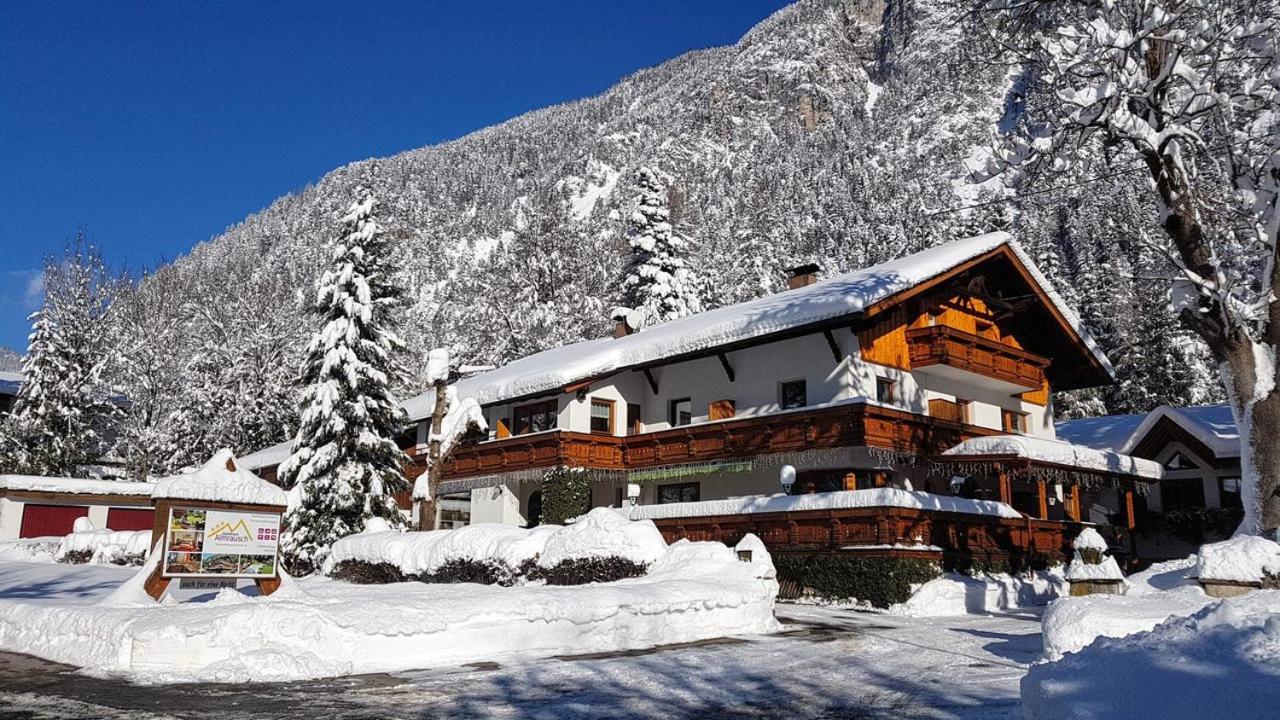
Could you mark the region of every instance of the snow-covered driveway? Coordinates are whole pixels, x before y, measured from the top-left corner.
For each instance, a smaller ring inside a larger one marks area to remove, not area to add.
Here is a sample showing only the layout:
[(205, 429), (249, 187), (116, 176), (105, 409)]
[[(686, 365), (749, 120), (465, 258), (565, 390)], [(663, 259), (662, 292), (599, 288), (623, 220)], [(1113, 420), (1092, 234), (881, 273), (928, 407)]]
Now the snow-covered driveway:
[[(224, 685), (137, 686), (67, 674), (67, 669), (21, 656), (0, 655), (0, 717), (33, 715), (54, 718), (143, 717), (260, 718), (290, 716), (353, 718), (597, 718), (792, 717), (869, 718), (1018, 718), (1018, 681), (1041, 650), (1038, 618), (1031, 615), (912, 619), (833, 608), (779, 604), (777, 614), (788, 628), (781, 635), (717, 641), (645, 651), (542, 660), (503, 666), (488, 665), (317, 681), (246, 686)], [(72, 592), (66, 566), (0, 565), (0, 595), (21, 578), (29, 593), (31, 581)], [(100, 588), (103, 573), (83, 576)]]

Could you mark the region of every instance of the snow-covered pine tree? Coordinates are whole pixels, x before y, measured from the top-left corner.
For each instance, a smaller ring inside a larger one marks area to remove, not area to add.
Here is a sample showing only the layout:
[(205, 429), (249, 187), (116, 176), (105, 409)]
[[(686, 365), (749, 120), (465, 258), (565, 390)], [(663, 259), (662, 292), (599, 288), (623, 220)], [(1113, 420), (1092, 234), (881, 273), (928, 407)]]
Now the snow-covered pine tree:
[(293, 574), (310, 574), (320, 569), (336, 539), (362, 531), (370, 518), (379, 517), (395, 528), (406, 524), (393, 496), (408, 488), (401, 466), (408, 460), (395, 442), (405, 425), (404, 414), (390, 387), (403, 370), (396, 356), (403, 346), (395, 331), (396, 313), (403, 302), (403, 291), (396, 282), (388, 239), (372, 217), (374, 198), (362, 185), (347, 215), (342, 220), (346, 231), (333, 250), (332, 262), (317, 284), (316, 311), (323, 324), (310, 342), (301, 377), (304, 386), (300, 426), (290, 456), (279, 468), (279, 480), (292, 491), (282, 543), (286, 566)]
[(671, 225), (667, 194), (656, 172), (647, 167), (641, 167), (637, 176), (639, 195), (638, 206), (631, 216), (629, 224), (630, 261), (623, 280), (623, 305), (643, 312), (648, 323), (664, 322), (701, 311), (702, 303), (697, 291), (697, 281), (692, 271), (687, 267), (685, 257), (686, 242), (675, 233)]
[(71, 476), (85, 473), (110, 452), (119, 410), (112, 391), (103, 383), (103, 371), (112, 358), (109, 315), (119, 282), (111, 277), (98, 251), (80, 234), (60, 259), (46, 258), (44, 271), (45, 305), (31, 316), (33, 327), (23, 365), (24, 380), (12, 411), (4, 423), (1, 453), (11, 470), (36, 475)]

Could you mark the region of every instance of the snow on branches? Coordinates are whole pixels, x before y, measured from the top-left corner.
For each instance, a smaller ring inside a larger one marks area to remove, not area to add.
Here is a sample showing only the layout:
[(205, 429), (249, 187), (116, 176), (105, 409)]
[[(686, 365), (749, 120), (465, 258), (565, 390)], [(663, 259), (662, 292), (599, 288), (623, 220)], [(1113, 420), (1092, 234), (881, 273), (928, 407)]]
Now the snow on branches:
[(318, 281), (316, 310), (323, 323), (309, 344), (302, 375), (304, 386), (301, 422), (291, 455), (279, 468), (281, 484), (293, 490), (282, 545), (291, 572), (304, 575), (320, 568), (334, 540), (363, 530), (369, 519), (379, 517), (395, 528), (406, 524), (393, 495), (408, 488), (401, 466), (407, 460), (395, 441), (405, 425), (403, 411), (390, 388), (403, 371), (396, 357), (403, 344), (394, 331), (394, 313), (402, 303), (403, 291), (395, 282), (390, 243), (373, 218), (374, 198), (363, 188), (357, 188), (357, 198), (342, 221), (346, 232), (334, 247), (331, 264)]
[(1277, 530), (1280, 520), (1280, 395), (1276, 390), (1276, 350), (1280, 342), (1280, 274), (1277, 270), (1277, 233), (1280, 216), (1280, 4), (1237, 0), (1107, 0), (1103, 2), (1049, 2), (1045, 0), (990, 0), (985, 9), (995, 11), (997, 36), (1012, 61), (1034, 69), (1045, 100), (1028, 108), (1017, 132), (980, 175), (1004, 175), (1007, 184), (1019, 186), (1084, 165), (1105, 164), (1105, 177), (1131, 176), (1148, 187), (1158, 204), (1162, 233), (1139, 235), (1169, 261), (1176, 274), (1169, 300), (1184, 325), (1204, 339), (1218, 363), (1246, 442), (1243, 449), (1245, 512), (1244, 531)]
[(675, 233), (671, 224), (667, 193), (655, 171), (644, 166), (638, 172), (639, 202), (629, 221), (630, 262), (623, 281), (624, 303), (629, 307), (640, 311), (648, 323), (664, 322), (701, 311), (702, 305), (694, 275), (685, 262), (686, 241)]

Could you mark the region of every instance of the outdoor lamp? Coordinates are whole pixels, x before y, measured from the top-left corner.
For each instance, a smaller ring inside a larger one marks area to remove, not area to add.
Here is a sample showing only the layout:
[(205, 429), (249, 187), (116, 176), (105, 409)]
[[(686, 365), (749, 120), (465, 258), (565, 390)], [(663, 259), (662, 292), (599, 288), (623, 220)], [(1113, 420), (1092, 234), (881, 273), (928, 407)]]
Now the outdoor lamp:
[(783, 489), (786, 494), (790, 494), (791, 489), (795, 482), (796, 478), (796, 469), (790, 464), (781, 466), (779, 479)]
[(633, 506), (636, 504), (641, 493), (641, 486), (636, 483), (628, 483), (626, 493), (629, 503)]

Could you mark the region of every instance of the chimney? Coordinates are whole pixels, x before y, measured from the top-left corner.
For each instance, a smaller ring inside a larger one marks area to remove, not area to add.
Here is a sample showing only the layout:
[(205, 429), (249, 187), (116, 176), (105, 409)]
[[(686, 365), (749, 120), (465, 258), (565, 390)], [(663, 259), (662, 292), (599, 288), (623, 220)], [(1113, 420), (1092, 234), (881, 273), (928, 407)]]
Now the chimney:
[(613, 335), (614, 338), (620, 338), (632, 334), (632, 330), (624, 320), (616, 320), (615, 323)]
[(618, 338), (624, 337), (633, 333), (639, 330), (641, 322), (641, 313), (635, 310), (623, 307), (615, 307), (610, 314), (611, 319), (615, 321), (613, 337)]
[(811, 285), (818, 281), (819, 265), (811, 263), (790, 268), (786, 271), (788, 276), (787, 285), (789, 290), (795, 289)]

